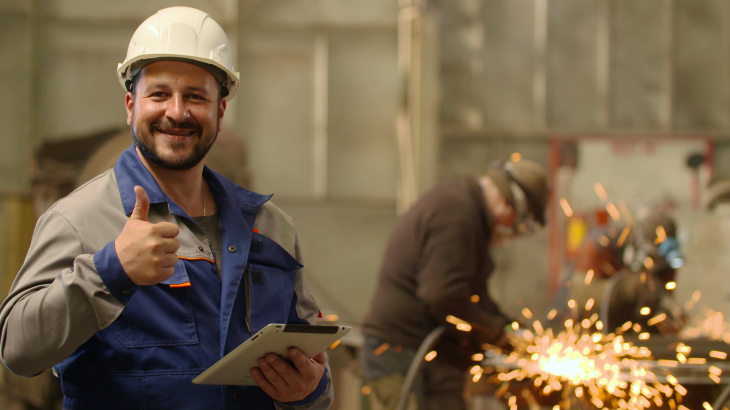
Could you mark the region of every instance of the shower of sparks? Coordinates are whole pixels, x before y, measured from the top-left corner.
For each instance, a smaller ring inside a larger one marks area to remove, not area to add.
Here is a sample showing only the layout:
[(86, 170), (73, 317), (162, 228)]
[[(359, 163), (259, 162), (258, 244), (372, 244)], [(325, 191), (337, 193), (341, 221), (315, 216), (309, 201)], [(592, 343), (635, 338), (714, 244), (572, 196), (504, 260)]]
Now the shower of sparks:
[(437, 356), (437, 352), (436, 351), (432, 351), (425, 355), (425, 360), (430, 362), (431, 361)]
[(598, 182), (594, 184), (594, 189), (596, 193), (602, 201), (607, 201), (608, 197), (608, 195), (602, 184)]
[(566, 198), (561, 198), (559, 202), (566, 216), (569, 218), (573, 216), (573, 211), (568, 202)]
[[(534, 385), (540, 394), (548, 395), (556, 391), (572, 391), (576, 397), (582, 397), (599, 409), (605, 407), (627, 410), (645, 410), (655, 405), (661, 407), (665, 401), (677, 399), (678, 403), (687, 392), (672, 375), (661, 379), (643, 366), (643, 362), (650, 359), (652, 353), (648, 348), (636, 346), (626, 341), (621, 333), (636, 328), (632, 322), (627, 322), (614, 333), (606, 335), (599, 333), (590, 333), (588, 329), (596, 325), (598, 316), (594, 315), (589, 319), (574, 321), (568, 318), (565, 329), (556, 334), (552, 329), (545, 330), (539, 321), (532, 321), (532, 329), (524, 328), (519, 337), (512, 335), (509, 340), (515, 349), (503, 360), (504, 368), (497, 367), (496, 380), (500, 382), (515, 380), (534, 379)], [(485, 370), (475, 365), (470, 371), (474, 378), (480, 377)], [(677, 361), (665, 361), (672, 367), (677, 367)], [(689, 347), (682, 345), (678, 348), (684, 352)], [(719, 376), (715, 370), (711, 375)]]
[(677, 282), (670, 281), (665, 284), (665, 288), (668, 290), (672, 290), (676, 289), (677, 284), (675, 283)]
[[(695, 318), (691, 324), (684, 327), (680, 335), (684, 339), (705, 338), (713, 340), (723, 341), (730, 344), (730, 324), (724, 317), (723, 313), (711, 309), (707, 309), (702, 316)], [(725, 353), (714, 351), (710, 353), (710, 357), (718, 358), (723, 360), (727, 357), (719, 357)], [(715, 354), (720, 356), (713, 356)]]

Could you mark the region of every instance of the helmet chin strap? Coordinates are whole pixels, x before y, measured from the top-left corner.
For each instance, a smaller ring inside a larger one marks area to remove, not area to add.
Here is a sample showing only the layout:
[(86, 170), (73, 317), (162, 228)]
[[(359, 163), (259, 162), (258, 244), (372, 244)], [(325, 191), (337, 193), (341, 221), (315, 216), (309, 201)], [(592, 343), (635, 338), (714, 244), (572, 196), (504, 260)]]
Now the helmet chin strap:
[(527, 235), (533, 233), (537, 230), (537, 225), (529, 211), (526, 196), (522, 189), (514, 182), (510, 181), (509, 185), (511, 190), (514, 202), (515, 218), (513, 227), (515, 236), (522, 235)]

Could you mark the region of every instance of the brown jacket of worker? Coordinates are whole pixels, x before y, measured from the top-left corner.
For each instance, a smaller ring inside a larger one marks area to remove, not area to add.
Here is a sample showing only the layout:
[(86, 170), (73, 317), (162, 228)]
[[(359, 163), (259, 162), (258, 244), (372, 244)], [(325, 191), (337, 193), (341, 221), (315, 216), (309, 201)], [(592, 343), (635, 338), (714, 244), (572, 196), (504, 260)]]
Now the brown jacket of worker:
[[(446, 335), (435, 349), (439, 355), (453, 360), (455, 364), (466, 367), (472, 364), (471, 355), (482, 350), (482, 343), (495, 343), (501, 339), (507, 320), (488, 296), (487, 280), (495, 267), (488, 251), (493, 223), (485, 203), (480, 185), (475, 177), (462, 177), (441, 184), (422, 196), (410, 210), (397, 221), (386, 248), (378, 283), (369, 311), (364, 320), (364, 332), (394, 346), (400, 345), (416, 349), (432, 329), (443, 323), (447, 325)], [(471, 324), (472, 330), (467, 332), (457, 330), (455, 325), (445, 322), (448, 314)]]

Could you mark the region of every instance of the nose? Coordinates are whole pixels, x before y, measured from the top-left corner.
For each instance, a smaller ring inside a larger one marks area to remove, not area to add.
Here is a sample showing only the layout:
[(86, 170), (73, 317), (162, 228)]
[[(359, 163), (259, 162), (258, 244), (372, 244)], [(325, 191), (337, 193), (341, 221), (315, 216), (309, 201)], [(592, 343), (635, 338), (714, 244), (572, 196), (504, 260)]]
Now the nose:
[(171, 120), (177, 123), (181, 122), (189, 117), (190, 115), (188, 108), (182, 95), (176, 92), (168, 101), (165, 115)]

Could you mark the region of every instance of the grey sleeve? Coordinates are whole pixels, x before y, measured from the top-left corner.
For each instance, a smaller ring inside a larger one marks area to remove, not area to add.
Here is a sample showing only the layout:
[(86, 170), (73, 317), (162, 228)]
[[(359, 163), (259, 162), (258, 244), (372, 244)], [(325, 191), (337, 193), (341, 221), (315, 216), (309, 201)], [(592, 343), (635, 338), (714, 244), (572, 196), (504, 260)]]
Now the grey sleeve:
[[(297, 296), (297, 302), (296, 311), (299, 318), (304, 319), (311, 325), (316, 325), (316, 321), (319, 314), (319, 309), (306, 284), (304, 268), (299, 268), (296, 273), (295, 291)], [(329, 358), (327, 358), (326, 371), (328, 377), (326, 390), (313, 402), (303, 405), (294, 406), (279, 402), (275, 402), (277, 410), (324, 410), (329, 409), (334, 400), (334, 391), (331, 370), (329, 366)], [(301, 264), (301, 252), (296, 238), (295, 247), (295, 257)]]
[(96, 270), (93, 254), (86, 253), (83, 244), (76, 231), (66, 218), (51, 209), (40, 218), (36, 226), (28, 253), (7, 297), (0, 307), (0, 358), (7, 368), (16, 374), (29, 377), (40, 373), (64, 360), (98, 331), (110, 325), (124, 309), (124, 305), (110, 293)]

